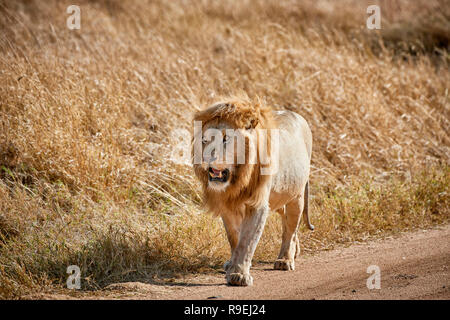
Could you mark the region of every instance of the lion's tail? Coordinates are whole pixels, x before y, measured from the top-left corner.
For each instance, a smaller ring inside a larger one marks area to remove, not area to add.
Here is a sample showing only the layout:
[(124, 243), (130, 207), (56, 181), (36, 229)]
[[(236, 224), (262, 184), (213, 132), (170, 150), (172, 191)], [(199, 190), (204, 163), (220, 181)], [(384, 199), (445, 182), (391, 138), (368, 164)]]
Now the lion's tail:
[(314, 225), (311, 224), (309, 217), (309, 180), (306, 184), (305, 189), (304, 200), (303, 219), (303, 220), (306, 225), (310, 230), (314, 230)]

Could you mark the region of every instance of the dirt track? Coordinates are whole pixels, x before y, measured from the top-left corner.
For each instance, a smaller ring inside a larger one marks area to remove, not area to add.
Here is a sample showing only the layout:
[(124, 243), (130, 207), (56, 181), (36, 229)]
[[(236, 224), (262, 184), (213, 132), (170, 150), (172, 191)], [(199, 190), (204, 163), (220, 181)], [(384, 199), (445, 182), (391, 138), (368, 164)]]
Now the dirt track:
[[(399, 237), (378, 240), (320, 253), (314, 256), (303, 256), (297, 260), (295, 272), (275, 271), (270, 264), (257, 264), (252, 269), (254, 287), (229, 287), (225, 285), (224, 275), (214, 276), (202, 276), (177, 282), (169, 286), (139, 283), (114, 284), (109, 287), (109, 298), (154, 299), (310, 299), (450, 299), (450, 224), (431, 230), (424, 230), (403, 234)], [(370, 264), (379, 266), (381, 273), (381, 289), (368, 290), (366, 283), (371, 274), (365, 273)]]
[[(272, 264), (257, 264), (251, 270), (255, 285), (251, 287), (230, 287), (225, 284), (224, 274), (193, 277), (176, 281), (170, 284), (153, 284), (134, 282), (112, 284), (105, 289), (94, 294), (84, 294), (72, 296), (48, 294), (24, 297), (30, 299), (71, 299), (75, 298), (88, 299), (450, 299), (450, 224), (430, 230), (422, 230), (403, 234), (397, 237), (371, 241), (320, 253), (316, 255), (303, 255), (296, 262), (296, 270), (291, 272), (272, 270)], [(366, 272), (369, 265), (376, 265), (380, 268), (381, 280), (381, 288), (369, 290), (366, 285), (368, 279), (371, 275)]]

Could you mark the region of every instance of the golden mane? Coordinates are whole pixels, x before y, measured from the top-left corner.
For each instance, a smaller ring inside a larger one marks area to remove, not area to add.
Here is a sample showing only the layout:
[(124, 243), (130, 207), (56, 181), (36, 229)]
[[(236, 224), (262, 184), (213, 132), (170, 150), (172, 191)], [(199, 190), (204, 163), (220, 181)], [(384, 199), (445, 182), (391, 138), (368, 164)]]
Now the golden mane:
[[(261, 167), (265, 168), (270, 167), (271, 163), (262, 165), (259, 158), (259, 151), (261, 142), (258, 137), (256, 146), (257, 160), (257, 164), (248, 164), (248, 154), (249, 147), (247, 141), (245, 146), (246, 150), (246, 164), (235, 164), (236, 173), (234, 178), (226, 190), (222, 192), (217, 192), (208, 188), (208, 173), (202, 168), (200, 164), (194, 164), (194, 171), (196, 175), (203, 184), (204, 203), (211, 212), (217, 215), (222, 215), (239, 212), (238, 208), (242, 208), (244, 204), (250, 207), (254, 207), (259, 205), (263, 201), (262, 192), (266, 184), (270, 182), (270, 175), (261, 175)], [(231, 99), (228, 101), (216, 103), (204, 110), (197, 112), (194, 116), (193, 121), (201, 121), (202, 125), (202, 131), (206, 124), (212, 121), (225, 122), (235, 129), (264, 129), (269, 130), (274, 128), (274, 122), (272, 114), (272, 110), (264, 105), (259, 101), (251, 101), (247, 99)], [(267, 144), (267, 152), (270, 152), (271, 135), (267, 134), (267, 140), (262, 142)]]

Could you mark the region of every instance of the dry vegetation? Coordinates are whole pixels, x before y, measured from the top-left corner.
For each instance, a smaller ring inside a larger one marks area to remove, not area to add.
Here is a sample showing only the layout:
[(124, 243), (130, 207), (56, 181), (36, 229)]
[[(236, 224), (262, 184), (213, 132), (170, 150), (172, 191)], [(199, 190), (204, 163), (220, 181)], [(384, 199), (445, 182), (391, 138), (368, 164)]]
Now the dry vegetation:
[[(311, 213), (316, 230), (312, 233), (302, 228), (301, 237), (304, 253), (327, 249), (338, 243), (349, 243), (419, 227), (449, 222), (449, 147), (449, 61), (450, 7), (447, 0), (380, 1), (383, 31), (372, 31), (365, 29), (367, 1), (302, 1), (279, 0), (240, 1), (91, 1), (81, 0), (81, 30), (68, 30), (66, 8), (74, 1), (1, 1), (0, 11), (0, 298), (19, 298), (32, 293), (64, 290), (67, 265), (81, 266), (83, 289), (95, 290), (113, 282), (134, 280), (159, 282), (182, 273), (218, 271), (229, 252), (221, 221), (201, 213), (199, 189), (190, 167), (167, 161), (175, 143), (174, 128), (190, 129), (191, 113), (223, 96), (245, 91), (251, 98), (260, 97), (275, 109), (295, 109), (309, 121), (314, 135)], [(278, 218), (272, 215), (254, 259), (273, 261), (280, 242)]]

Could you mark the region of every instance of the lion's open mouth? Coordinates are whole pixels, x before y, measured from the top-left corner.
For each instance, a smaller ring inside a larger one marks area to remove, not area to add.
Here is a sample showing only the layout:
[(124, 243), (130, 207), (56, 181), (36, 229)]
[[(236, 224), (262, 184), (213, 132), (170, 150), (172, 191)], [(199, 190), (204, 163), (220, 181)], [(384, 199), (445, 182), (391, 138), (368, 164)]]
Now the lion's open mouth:
[(228, 180), (229, 176), (229, 171), (228, 169), (220, 170), (215, 169), (211, 167), (210, 166), (208, 170), (209, 176), (209, 181), (212, 181), (225, 182)]

